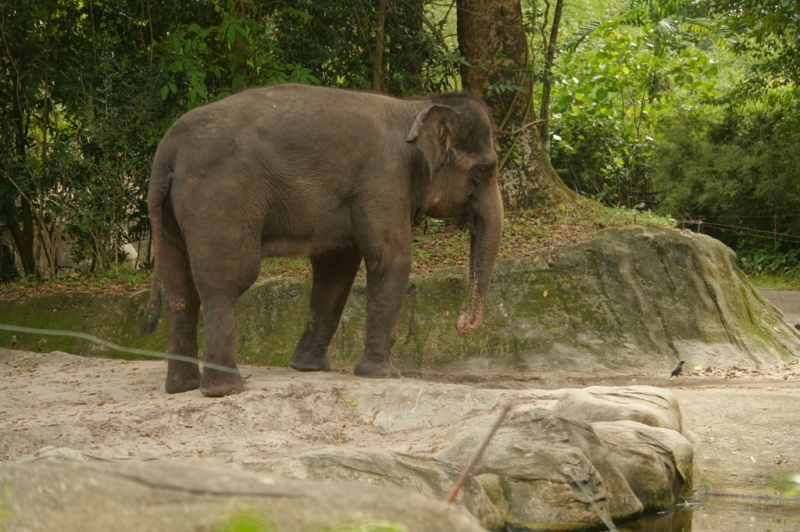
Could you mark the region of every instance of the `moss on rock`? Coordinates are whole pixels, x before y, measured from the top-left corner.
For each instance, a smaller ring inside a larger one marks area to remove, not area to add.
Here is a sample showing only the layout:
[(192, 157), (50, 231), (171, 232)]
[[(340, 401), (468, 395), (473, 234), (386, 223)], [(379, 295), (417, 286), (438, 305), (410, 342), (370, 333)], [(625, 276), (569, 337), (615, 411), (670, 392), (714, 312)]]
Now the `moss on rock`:
[[(524, 259), (501, 259), (496, 265), (482, 329), (466, 338), (456, 332), (455, 320), (467, 303), (466, 267), (451, 267), (411, 278), (401, 314), (393, 356), (399, 369), (445, 370), (451, 372), (567, 372), (585, 374), (660, 371), (682, 358), (691, 365), (754, 366), (777, 363), (789, 355), (800, 353), (800, 336), (774, 307), (759, 294), (735, 266), (733, 251), (712, 238), (685, 232), (631, 226), (600, 231), (593, 240)], [(146, 291), (126, 296), (102, 296), (71, 292), (18, 300), (0, 300), (1, 323), (86, 332), (123, 345), (163, 351), (167, 346), (168, 318), (165, 312), (154, 335), (140, 337), (135, 313), (146, 302)], [(308, 278), (275, 278), (261, 281), (241, 297), (237, 309), (237, 340), (240, 361), (253, 364), (284, 365), (288, 361), (305, 325), (311, 282)], [(357, 279), (328, 354), (334, 366), (352, 367), (360, 356), (364, 340), (366, 288), (364, 279)], [(109, 356), (112, 352), (82, 340), (0, 332), (0, 347)]]

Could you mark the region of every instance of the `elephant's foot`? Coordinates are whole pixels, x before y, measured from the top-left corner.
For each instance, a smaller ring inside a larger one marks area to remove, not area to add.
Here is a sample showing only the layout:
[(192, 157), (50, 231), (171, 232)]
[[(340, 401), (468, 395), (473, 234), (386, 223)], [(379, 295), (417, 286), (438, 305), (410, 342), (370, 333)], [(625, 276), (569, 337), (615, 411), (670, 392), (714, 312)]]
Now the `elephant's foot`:
[(243, 392), (245, 389), (245, 384), (243, 379), (236, 368), (231, 368), (235, 370), (235, 373), (209, 369), (204, 369), (200, 385), (200, 390), (205, 396), (214, 397), (220, 397)]
[(400, 378), (402, 373), (396, 369), (388, 358), (380, 360), (370, 359), (366, 357), (362, 356), (354, 370), (354, 374), (357, 376), (372, 378)]
[(200, 374), (198, 365), (186, 362), (170, 361), (168, 367), (165, 389), (168, 394), (182, 393), (188, 391), (194, 390), (200, 387)]
[(288, 363), (289, 367), (299, 371), (330, 371), (331, 369), (330, 364), (325, 354), (317, 355), (307, 352), (303, 352), (295, 351)]

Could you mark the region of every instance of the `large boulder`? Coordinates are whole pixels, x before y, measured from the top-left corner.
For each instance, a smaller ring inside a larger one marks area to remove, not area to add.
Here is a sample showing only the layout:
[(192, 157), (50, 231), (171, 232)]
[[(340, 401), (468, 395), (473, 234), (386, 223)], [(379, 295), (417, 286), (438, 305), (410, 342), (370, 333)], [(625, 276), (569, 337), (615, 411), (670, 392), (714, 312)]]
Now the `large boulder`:
[[(378, 450), (340, 448), (310, 453), (296, 457), (274, 459), (248, 463), (244, 466), (249, 470), (304, 480), (355, 481), (371, 485), (393, 486), (414, 491), (430, 499), (443, 501), (455, 484), (462, 472), (448, 463), (433, 458)], [(482, 488), (471, 476), (460, 490), (454, 503), (476, 517), (486, 529), (495, 530), (504, 529), (504, 519)]]
[(693, 448), (691, 443), (679, 433), (673, 430), (653, 427), (632, 421), (594, 422), (592, 426), (599, 439), (605, 443), (610, 453), (612, 460), (625, 477), (632, 490), (648, 512), (666, 510), (679, 501), (692, 498), (693, 475)]
[[(541, 530), (577, 530), (601, 525), (611, 519), (625, 519), (638, 516), (643, 508), (622, 474), (612, 461), (605, 446), (597, 437), (589, 424), (554, 416), (549, 410), (534, 407), (510, 413), (491, 441), (474, 473), (503, 515), (507, 525), (518, 528)], [(460, 468), (467, 464), (485, 438), (494, 422), (490, 422), (458, 439), (440, 453), (439, 458)]]
[(552, 408), (553, 412), (561, 416), (590, 423), (605, 421), (631, 420), (650, 426), (668, 429), (683, 433), (682, 417), (678, 400), (673, 393), (668, 390), (649, 386), (613, 387), (594, 386), (581, 389), (566, 390)]
[(329, 530), (348, 524), (352, 530), (375, 530), (419, 532), (479, 532), (484, 530), (472, 517), (457, 509), (405, 490), (353, 482), (298, 481), (240, 471), (226, 465), (209, 463), (196, 459), (110, 462), (70, 460), (44, 460), (0, 465), (0, 486), (4, 486), (0, 506), (0, 518), (3, 530), (10, 532), (62, 531), (89, 532), (158, 530), (204, 532), (220, 530), (257, 530), (261, 532), (301, 532)]
[[(666, 373), (682, 358), (692, 366), (759, 366), (778, 363), (793, 353), (800, 353), (800, 334), (750, 284), (735, 264), (733, 252), (717, 240), (688, 232), (631, 226), (600, 231), (591, 241), (524, 258), (497, 261), (482, 328), (468, 338), (460, 337), (454, 325), (457, 314), (466, 307), (468, 285), (465, 267), (443, 268), (431, 274), (411, 276), (399, 322), (393, 362), (401, 369), (445, 370), (451, 373), (570, 372), (577, 374)], [(149, 297), (147, 293), (113, 296), (71, 292), (11, 301), (0, 300), (1, 321), (18, 325), (88, 332), (126, 346), (163, 351), (167, 345), (168, 317), (166, 311), (154, 335), (140, 337), (135, 315)], [(311, 286), (310, 278), (262, 279), (241, 297), (237, 306), (237, 348), (242, 363), (286, 365), (305, 326)], [(328, 352), (333, 366), (351, 367), (363, 352), (366, 310), (366, 280), (359, 278), (354, 284), (338, 330)], [(80, 339), (0, 332), (0, 347), (50, 351), (54, 350), (108, 356), (113, 352)]]

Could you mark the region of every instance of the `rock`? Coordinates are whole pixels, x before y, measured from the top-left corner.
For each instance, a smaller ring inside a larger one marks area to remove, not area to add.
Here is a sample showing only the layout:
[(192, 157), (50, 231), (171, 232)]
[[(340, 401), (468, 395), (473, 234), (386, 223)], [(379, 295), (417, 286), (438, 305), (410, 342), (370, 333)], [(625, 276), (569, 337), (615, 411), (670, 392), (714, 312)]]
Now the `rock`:
[(20, 459), (16, 463), (21, 463), (46, 460), (51, 461), (58, 461), (67, 460), (87, 462), (94, 461), (98, 461), (102, 462), (111, 460), (85, 453), (66, 447), (45, 446), (36, 452), (31, 456)]
[(650, 426), (668, 429), (683, 433), (682, 417), (678, 400), (672, 392), (659, 388), (647, 386), (633, 386), (624, 388), (596, 386), (566, 391), (552, 409), (555, 414), (568, 418), (591, 423), (605, 421), (631, 420)]
[(343, 525), (384, 524), (387, 530), (430, 532), (452, 531), (477, 532), (484, 530), (469, 516), (457, 509), (398, 488), (350, 482), (323, 482), (290, 480), (236, 470), (229, 466), (210, 463), (198, 459), (89, 463), (70, 460), (44, 460), (0, 465), (0, 486), (5, 486), (0, 512), (4, 531), (119, 532), (148, 530), (191, 531), (234, 530), (233, 524), (238, 522), (240, 529), (276, 532), (302, 532), (331, 529)]
[[(668, 373), (681, 358), (692, 366), (762, 366), (780, 363), (788, 354), (800, 352), (800, 335), (775, 308), (758, 293), (735, 265), (733, 251), (710, 237), (677, 231), (632, 226), (601, 231), (592, 240), (526, 258), (497, 260), (482, 328), (465, 339), (454, 328), (457, 313), (466, 306), (468, 285), (465, 267), (443, 268), (429, 275), (411, 276), (398, 325), (393, 361), (400, 370), (422, 369), (460, 373), (518, 373), (567, 372), (596, 375), (626, 373)], [(166, 347), (169, 316), (165, 311), (154, 335), (140, 337), (135, 314), (146, 302), (148, 293), (114, 296), (69, 292), (0, 302), (0, 313), (6, 322), (24, 326), (87, 331), (117, 343), (163, 352)], [(237, 305), (237, 349), (241, 363), (285, 365), (299, 340), (307, 318), (311, 279), (295, 277), (262, 279), (242, 296)], [(334, 367), (352, 367), (363, 352), (366, 312), (366, 280), (358, 278), (353, 287), (328, 355)], [(11, 332), (0, 331), (0, 347), (35, 350), (46, 347), (50, 350), (108, 355), (112, 352), (77, 338), (49, 337), (44, 347), (39, 335), (19, 334), (15, 344)]]
[(591, 424), (599, 439), (605, 443), (615, 464), (622, 472), (631, 488), (643, 505), (645, 511), (662, 511), (671, 507), (678, 501), (691, 498), (693, 482), (692, 474), (693, 458), (693, 449), (691, 443), (675, 430), (653, 427), (632, 421), (616, 421), (614, 422), (599, 422)]
[[(371, 485), (394, 486), (416, 492), (432, 500), (443, 501), (459, 478), (462, 471), (449, 464), (433, 458), (375, 450), (343, 448), (310, 453), (293, 458), (285, 458), (255, 462), (244, 464), (248, 470), (262, 472), (289, 478), (316, 480), (355, 481)], [(478, 519), (485, 528), (495, 530), (503, 528), (504, 522), (501, 514), (479, 484), (471, 477), (461, 489), (454, 503)]]
[[(598, 439), (590, 425), (553, 415), (550, 411), (536, 407), (512, 412), (498, 430), (473, 473), (506, 519), (506, 524), (512, 527), (540, 530), (575, 530), (602, 525), (604, 521), (637, 517), (642, 511), (642, 507), (619, 469), (614, 465), (604, 444)], [(440, 453), (439, 458), (460, 468), (470, 460), (490, 429), (492, 421), (458, 439)]]

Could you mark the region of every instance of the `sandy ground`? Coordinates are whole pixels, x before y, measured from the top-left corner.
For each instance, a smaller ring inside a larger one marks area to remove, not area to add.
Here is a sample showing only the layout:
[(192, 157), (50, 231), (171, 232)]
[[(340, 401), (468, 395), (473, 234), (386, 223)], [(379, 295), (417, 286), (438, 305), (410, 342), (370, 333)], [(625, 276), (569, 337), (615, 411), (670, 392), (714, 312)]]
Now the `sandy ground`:
[(48, 446), (68, 447), (103, 458), (207, 457), (228, 462), (246, 463), (336, 446), (365, 447), (434, 455), (459, 435), (496, 414), (503, 403), (551, 405), (567, 387), (640, 384), (668, 387), (679, 396), (686, 428), (696, 444), (696, 479), (702, 489), (727, 493), (746, 491), (755, 494), (768, 494), (767, 486), (781, 473), (800, 471), (800, 363), (796, 360), (773, 368), (751, 371), (740, 369), (671, 379), (649, 376), (585, 379), (544, 376), (537, 378), (424, 375), (396, 380), (369, 380), (338, 372), (305, 374), (283, 368), (241, 367), (248, 386), (244, 394), (218, 399), (205, 398), (197, 391), (171, 396), (163, 391), (166, 364), (162, 361), (129, 361), (82, 357), (56, 352), (49, 354), (6, 351), (0, 353), (0, 461), (15, 461)]

